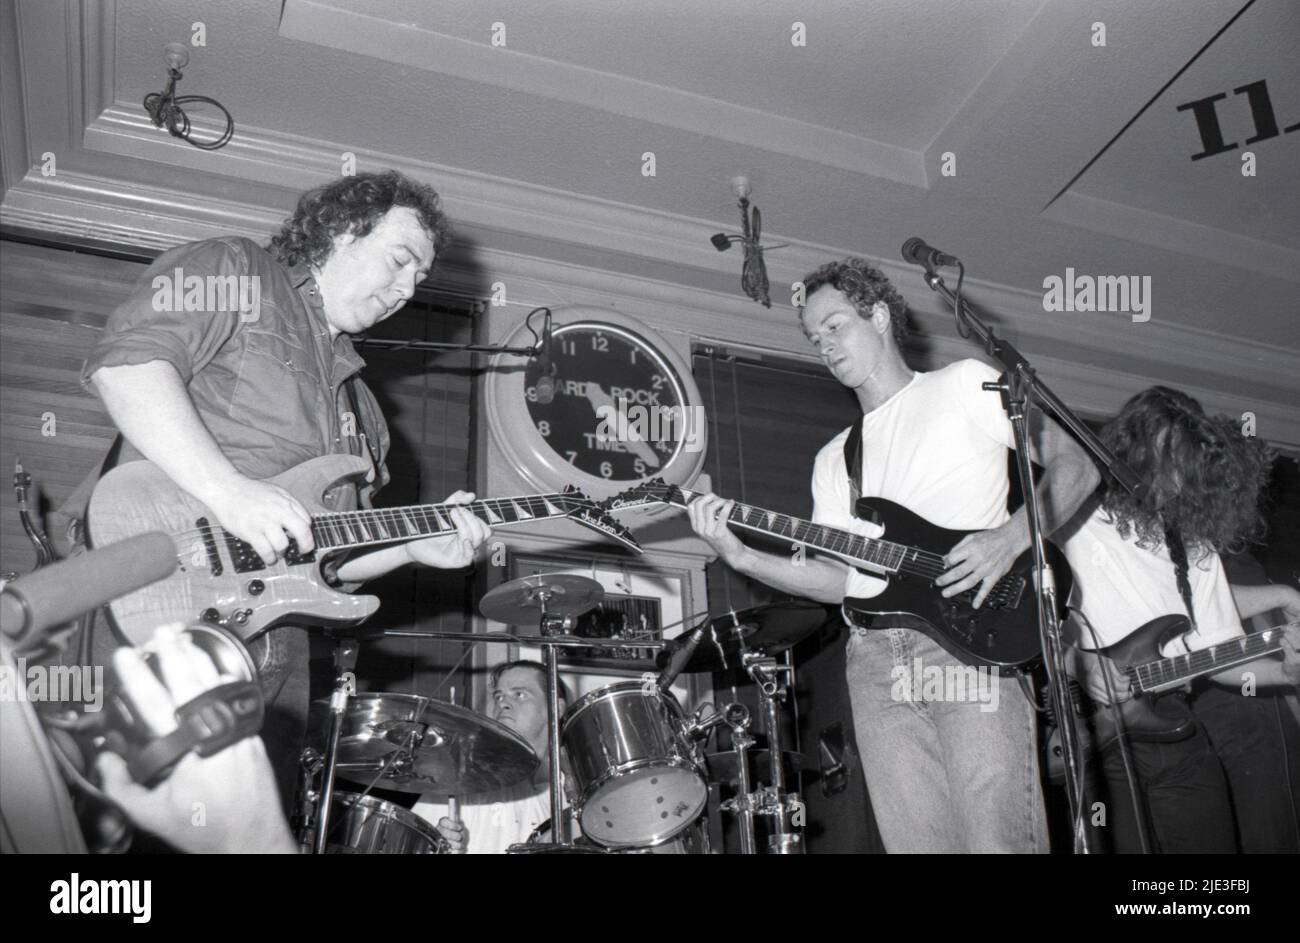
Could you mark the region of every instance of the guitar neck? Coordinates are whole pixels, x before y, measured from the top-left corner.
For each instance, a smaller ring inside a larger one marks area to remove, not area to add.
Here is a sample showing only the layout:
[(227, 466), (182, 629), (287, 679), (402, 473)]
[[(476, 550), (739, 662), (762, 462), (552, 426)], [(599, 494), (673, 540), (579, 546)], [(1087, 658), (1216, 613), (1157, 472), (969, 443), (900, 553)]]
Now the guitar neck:
[[(750, 531), (773, 536), (824, 551), (847, 561), (879, 572), (892, 573), (913, 573), (929, 579), (934, 575), (936, 563), (942, 571), (942, 556), (892, 541), (871, 538), (736, 501), (729, 516), (730, 523)], [(686, 507), (698, 496), (697, 492), (680, 489), (682, 500), (673, 500), (679, 507)]]
[(1211, 674), (1281, 650), (1281, 637), (1286, 629), (1300, 624), (1300, 622), (1291, 622), (1213, 645), (1208, 648), (1181, 655), (1164, 658), (1132, 666), (1130, 670), (1138, 693), (1157, 693), (1202, 676)]
[(433, 504), (327, 513), (312, 517), (312, 532), (317, 547), (326, 550), (381, 544), (450, 533), (456, 529), (451, 514), (453, 508), (461, 507), (493, 528), (526, 522), (568, 516), (568, 499), (560, 493), (519, 497), (478, 500), (466, 505)]

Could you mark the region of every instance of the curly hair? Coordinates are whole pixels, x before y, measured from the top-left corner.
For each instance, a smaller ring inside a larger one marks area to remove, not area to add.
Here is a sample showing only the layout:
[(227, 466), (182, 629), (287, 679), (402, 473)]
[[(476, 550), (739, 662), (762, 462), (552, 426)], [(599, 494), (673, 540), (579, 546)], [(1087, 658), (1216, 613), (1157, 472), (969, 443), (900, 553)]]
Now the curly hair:
[(436, 258), (449, 240), (450, 224), (437, 193), (430, 187), (412, 180), (396, 171), (389, 170), (381, 173), (366, 173), (343, 177), (304, 193), (300, 198), (294, 213), (271, 240), (267, 248), (286, 267), (306, 263), (312, 266), (322, 266), (333, 250), (333, 241), (336, 236), (349, 233), (358, 238), (368, 235), (393, 207), (408, 207), (414, 210), (422, 226), (432, 242)]
[(1112, 484), (1105, 494), (1103, 505), (1124, 538), (1135, 532), (1139, 544), (1149, 549), (1163, 545), (1166, 528), (1178, 530), (1186, 544), (1202, 556), (1211, 552), (1234, 553), (1263, 538), (1266, 528), (1260, 499), (1271, 473), (1272, 452), (1262, 441), (1244, 435), (1231, 417), (1208, 417), (1197, 400), (1172, 388), (1154, 386), (1133, 396), (1103, 429), (1100, 438), (1150, 486), (1140, 499)]
[(907, 302), (883, 273), (873, 267), (864, 259), (852, 257), (822, 265), (803, 279), (805, 300), (812, 297), (819, 289), (828, 286), (840, 291), (852, 302), (861, 317), (869, 319), (875, 302), (883, 302), (888, 307), (891, 317), (891, 331), (897, 346), (901, 349), (909, 331)]

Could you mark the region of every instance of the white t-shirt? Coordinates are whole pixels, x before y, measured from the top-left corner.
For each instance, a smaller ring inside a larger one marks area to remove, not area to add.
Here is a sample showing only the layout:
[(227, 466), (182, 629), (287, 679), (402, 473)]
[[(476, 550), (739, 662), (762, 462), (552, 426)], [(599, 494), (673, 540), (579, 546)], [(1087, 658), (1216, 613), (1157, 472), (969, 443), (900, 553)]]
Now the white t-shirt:
[[(510, 845), (524, 843), (536, 828), (551, 817), (548, 784), (527, 781), (492, 792), (476, 796), (474, 803), (461, 803), (460, 814), (468, 833), (467, 854), (504, 854)], [(417, 802), (412, 811), (434, 825), (449, 813), (446, 802), (422, 800)]]
[[(1088, 503), (1053, 537), (1069, 562), (1075, 580), (1070, 605), (1083, 613), (1093, 632), (1081, 626), (1076, 644), (1088, 650), (1098, 647), (1091, 636), (1094, 631), (1101, 648), (1111, 646), (1154, 618), (1167, 615), (1186, 615), (1186, 607), (1177, 586), (1175, 566), (1163, 542), (1155, 549), (1140, 547), (1134, 534), (1124, 539), (1096, 500)], [(1202, 649), (1245, 633), (1219, 555), (1211, 553), (1198, 560), (1189, 552), (1188, 576), (1198, 628), (1183, 639), (1174, 639), (1162, 653), (1166, 657)]]
[[(1007, 521), (1007, 449), (1013, 446), (1013, 433), (997, 392), (983, 391), (982, 383), (997, 380), (999, 372), (978, 360), (964, 359), (933, 372), (917, 374), (904, 388), (863, 418), (862, 496), (881, 497), (900, 505), (941, 527), (962, 530), (988, 529)], [(867, 537), (881, 537), (881, 527), (853, 517), (850, 510), (850, 482), (844, 458), (844, 444), (852, 428), (845, 429), (820, 450), (815, 461), (812, 484), (814, 522), (851, 531)], [(872, 597), (885, 590), (885, 581), (851, 570), (846, 581), (846, 597)]]

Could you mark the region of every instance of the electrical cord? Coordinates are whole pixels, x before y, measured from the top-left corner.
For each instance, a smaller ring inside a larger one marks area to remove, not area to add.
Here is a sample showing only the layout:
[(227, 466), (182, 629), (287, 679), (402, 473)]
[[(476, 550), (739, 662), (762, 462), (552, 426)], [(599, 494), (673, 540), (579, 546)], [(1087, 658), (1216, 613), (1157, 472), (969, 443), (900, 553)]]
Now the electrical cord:
[[(1151, 854), (1148, 840), (1148, 824), (1139, 799), (1139, 784), (1132, 764), (1132, 760), (1124, 730), (1123, 718), (1119, 709), (1116, 695), (1109, 672), (1099, 664), (1099, 669), (1107, 695), (1107, 706), (1118, 735), (1118, 742), (1125, 773), (1130, 789), (1130, 797), (1133, 807), (1142, 854)], [(1088, 632), (1093, 642), (1094, 652), (1101, 648), (1095, 628), (1085, 614), (1077, 608), (1070, 607), (1070, 611), (1076, 614)]]
[[(234, 120), (229, 111), (220, 103), (210, 97), (198, 95), (175, 96), (175, 85), (182, 77), (182, 73), (173, 67), (168, 69), (168, 84), (162, 93), (155, 92), (145, 96), (143, 105), (156, 127), (166, 127), (171, 135), (182, 139), (201, 150), (216, 150), (222, 148), (232, 139), (234, 131)], [(222, 112), (226, 119), (226, 129), (216, 140), (204, 142), (191, 138), (191, 123), (189, 117), (181, 106), (193, 103), (205, 103), (213, 106)]]

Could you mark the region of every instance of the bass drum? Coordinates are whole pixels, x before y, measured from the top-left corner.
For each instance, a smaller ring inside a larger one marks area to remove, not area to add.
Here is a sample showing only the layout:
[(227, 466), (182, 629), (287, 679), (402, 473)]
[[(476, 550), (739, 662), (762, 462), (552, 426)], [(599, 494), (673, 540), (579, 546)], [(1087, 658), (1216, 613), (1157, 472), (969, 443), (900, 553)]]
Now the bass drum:
[[(579, 834), (574, 824), (571, 810), (565, 810), (570, 822), (570, 832), (573, 844), (564, 851), (571, 853), (642, 854), (711, 854), (706, 817), (702, 816), (672, 839), (654, 846), (610, 849), (601, 848), (584, 835)], [(530, 834), (526, 847), (517, 846), (519, 850), (542, 851), (551, 841), (551, 820), (547, 819)]]
[[(449, 854), (449, 846), (434, 827), (416, 814), (390, 802), (369, 795), (363, 796), (349, 792), (335, 792), (333, 801), (327, 841), (327, 854)], [(310, 847), (315, 830), (310, 828), (304, 838), (305, 847)]]

